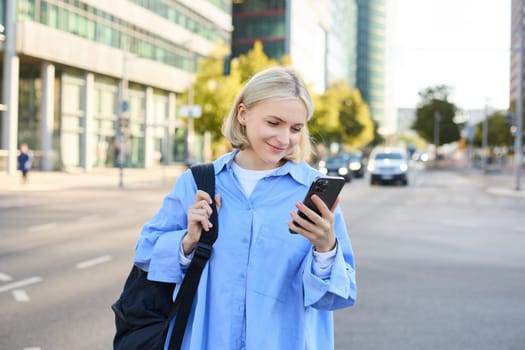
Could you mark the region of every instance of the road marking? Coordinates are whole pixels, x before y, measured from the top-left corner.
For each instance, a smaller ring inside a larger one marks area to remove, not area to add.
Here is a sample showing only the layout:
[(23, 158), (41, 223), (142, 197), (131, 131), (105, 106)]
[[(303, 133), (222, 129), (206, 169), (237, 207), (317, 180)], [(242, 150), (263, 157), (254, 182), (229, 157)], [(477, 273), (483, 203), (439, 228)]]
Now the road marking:
[(22, 350), (41, 350), (41, 348), (39, 347), (27, 347)]
[(48, 230), (57, 227), (57, 224), (55, 223), (46, 223), (48, 224), (44, 224), (32, 226), (28, 227), (27, 231), (30, 232), (36, 232)]
[(13, 289), (15, 289), (24, 286), (37, 283), (42, 281), (43, 279), (40, 277), (36, 276), (24, 280), (11, 283), (0, 287), (0, 293)]
[(12, 280), (12, 277), (4, 273), (1, 273), (0, 271), (0, 281), (4, 282), (8, 282)]
[(21, 302), (27, 302), (31, 299), (25, 290), (17, 289), (18, 290), (13, 290), (13, 295), (16, 301)]
[(104, 263), (109, 261), (113, 259), (111, 255), (105, 255), (96, 258), (81, 262), (77, 264), (76, 263), (76, 268), (81, 269), (87, 268), (96, 265)]

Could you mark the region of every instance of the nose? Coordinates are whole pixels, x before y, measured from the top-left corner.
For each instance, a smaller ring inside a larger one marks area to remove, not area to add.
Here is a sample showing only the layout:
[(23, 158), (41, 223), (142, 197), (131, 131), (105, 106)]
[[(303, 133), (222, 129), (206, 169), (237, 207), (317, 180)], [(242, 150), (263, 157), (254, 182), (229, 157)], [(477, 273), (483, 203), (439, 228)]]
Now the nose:
[(283, 128), (278, 131), (277, 139), (278, 141), (280, 146), (285, 146), (289, 144), (290, 140), (290, 131), (287, 129), (289, 128)]

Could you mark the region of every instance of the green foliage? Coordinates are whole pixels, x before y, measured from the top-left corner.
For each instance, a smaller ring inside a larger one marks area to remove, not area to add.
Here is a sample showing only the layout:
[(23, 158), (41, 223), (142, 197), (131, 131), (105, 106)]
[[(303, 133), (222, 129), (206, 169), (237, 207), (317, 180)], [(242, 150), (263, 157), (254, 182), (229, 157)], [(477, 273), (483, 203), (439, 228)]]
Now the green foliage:
[[(502, 146), (510, 146), (513, 144), (514, 140), (513, 136), (510, 130), (510, 126), (506, 124), (506, 119), (505, 115), (500, 112), (497, 112), (488, 117), (487, 122), (487, 143), (489, 147)], [(474, 139), (474, 144), (481, 147), (482, 145), (483, 121), (476, 126), (476, 131)]]
[[(278, 62), (267, 57), (264, 53), (262, 44), (257, 41), (252, 49), (245, 55), (231, 61), (230, 75), (223, 77), (224, 58), (227, 54), (227, 48), (223, 45), (218, 45), (208, 57), (198, 61), (198, 71), (194, 85), (194, 104), (200, 105), (202, 109), (202, 116), (194, 121), (195, 131), (199, 133), (210, 132), (214, 150), (223, 149), (226, 143), (221, 132), (221, 128), (224, 118), (229, 112), (235, 98), (245, 82), (260, 70), (280, 64), (287, 65), (291, 63), (290, 58), (285, 56)], [(315, 107), (314, 116), (309, 122), (309, 129), (314, 141), (328, 145), (333, 142), (343, 143), (355, 148), (362, 148), (371, 143), (376, 136), (377, 127), (371, 117), (369, 107), (362, 99), (359, 91), (345, 83), (341, 82), (333, 85), (322, 96), (311, 92)], [(178, 97), (179, 105), (183, 105), (187, 98), (187, 93)]]
[(316, 109), (314, 113), (314, 117), (309, 125), (312, 136), (316, 143), (322, 143), (328, 145), (334, 142), (339, 143), (345, 143), (357, 148), (362, 148), (371, 142), (374, 137), (374, 126), (368, 105), (362, 99), (359, 91), (344, 82), (339, 82), (334, 84), (322, 95), (315, 98)]
[(416, 119), (411, 127), (424, 139), (430, 143), (434, 143), (434, 131), (436, 114), (439, 116), (439, 139), (438, 145), (454, 142), (460, 140), (460, 134), (458, 125), (454, 123), (453, 119), (457, 111), (457, 107), (452, 103), (448, 101), (448, 87), (442, 85), (434, 87), (431, 87), (419, 92), (421, 100), (416, 112)]
[(199, 133), (210, 132), (212, 136), (212, 141), (215, 142), (221, 139), (221, 128), (224, 117), (228, 114), (234, 99), (242, 84), (237, 62), (233, 59), (229, 75), (223, 76), (224, 56), (219, 47), (207, 57), (199, 60), (199, 67), (194, 86), (194, 103), (201, 106), (202, 110), (202, 117), (195, 120), (195, 130)]
[(266, 68), (279, 65), (277, 61), (268, 57), (264, 52), (263, 48), (263, 44), (259, 41), (255, 41), (252, 49), (244, 55), (239, 56), (239, 67), (241, 79), (242, 83), (243, 83), (250, 79), (253, 75), (262, 70)]

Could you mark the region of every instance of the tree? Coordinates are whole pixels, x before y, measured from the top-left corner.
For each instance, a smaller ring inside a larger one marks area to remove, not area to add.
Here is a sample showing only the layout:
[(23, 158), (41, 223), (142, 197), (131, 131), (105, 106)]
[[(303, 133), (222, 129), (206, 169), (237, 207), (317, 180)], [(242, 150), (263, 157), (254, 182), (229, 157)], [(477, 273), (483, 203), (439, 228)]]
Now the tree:
[(248, 80), (255, 74), (263, 69), (279, 65), (278, 61), (269, 58), (264, 52), (263, 45), (259, 40), (255, 40), (253, 48), (244, 55), (239, 55), (239, 67), (241, 79), (241, 82), (244, 83)]
[[(268, 58), (264, 53), (262, 44), (257, 40), (252, 50), (236, 59), (231, 60), (230, 64), (229, 75), (224, 75), (224, 62), (229, 50), (224, 44), (219, 43), (208, 56), (198, 61), (198, 69), (193, 87), (194, 91), (194, 104), (202, 106), (202, 116), (194, 121), (195, 131), (200, 134), (208, 131), (211, 135), (214, 150), (220, 150), (227, 145), (221, 131), (223, 120), (229, 112), (236, 96), (246, 81), (259, 71), (265, 68), (278, 65), (277, 61)], [(182, 101), (186, 101), (188, 92), (179, 97)], [(289, 58), (285, 55), (280, 61), (289, 63)]]
[[(506, 124), (506, 118), (504, 114), (500, 112), (497, 112), (488, 117), (487, 122), (487, 143), (489, 147), (504, 146), (509, 146), (513, 145), (514, 140), (510, 130), (510, 126)], [(480, 147), (482, 146), (483, 122), (476, 125), (476, 131), (474, 139), (474, 144)]]
[(208, 57), (199, 60), (198, 65), (198, 71), (194, 85), (194, 103), (201, 106), (202, 110), (202, 114), (200, 118), (196, 119), (194, 125), (197, 132), (202, 134), (206, 131), (210, 132), (212, 136), (212, 142), (218, 142), (222, 137), (221, 128), (224, 117), (228, 114), (234, 99), (237, 93), (241, 88), (241, 77), (237, 61), (232, 59), (229, 75), (223, 75), (224, 59), (226, 53), (224, 47), (219, 46), (212, 51)]
[(362, 148), (371, 142), (374, 137), (374, 126), (368, 105), (362, 99), (360, 93), (357, 89), (351, 87), (345, 82), (338, 82), (329, 87), (324, 94), (315, 97), (316, 109), (314, 113), (314, 117), (309, 125), (310, 131), (312, 136), (315, 140), (328, 146), (332, 143), (345, 143), (357, 148)]
[(436, 125), (436, 118), (439, 118), (439, 135), (438, 146), (444, 144), (454, 142), (460, 140), (460, 134), (458, 125), (453, 120), (458, 108), (452, 103), (448, 101), (449, 92), (447, 87), (443, 85), (433, 86), (419, 92), (421, 100), (416, 111), (416, 119), (411, 127), (424, 139), (430, 143), (434, 143), (434, 129)]

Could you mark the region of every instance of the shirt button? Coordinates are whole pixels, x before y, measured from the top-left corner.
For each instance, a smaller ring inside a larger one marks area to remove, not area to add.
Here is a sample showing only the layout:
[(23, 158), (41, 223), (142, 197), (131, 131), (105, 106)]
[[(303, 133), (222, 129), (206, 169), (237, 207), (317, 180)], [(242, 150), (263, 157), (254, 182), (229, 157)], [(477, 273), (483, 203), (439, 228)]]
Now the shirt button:
[(242, 241), (242, 243), (247, 244), (248, 243), (248, 239), (247, 238), (243, 238)]
[(240, 276), (241, 279), (244, 279), (245, 278), (245, 274), (243, 273), (241, 273)]

